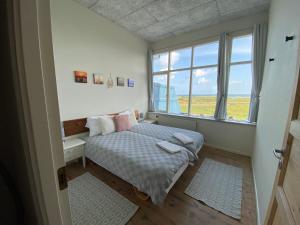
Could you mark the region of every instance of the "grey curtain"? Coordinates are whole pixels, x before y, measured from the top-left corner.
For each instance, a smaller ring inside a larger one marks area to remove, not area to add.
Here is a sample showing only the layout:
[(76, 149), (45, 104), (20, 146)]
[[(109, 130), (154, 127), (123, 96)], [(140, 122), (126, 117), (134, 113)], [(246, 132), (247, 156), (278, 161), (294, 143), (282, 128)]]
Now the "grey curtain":
[(249, 122), (255, 122), (257, 121), (257, 117), (259, 106), (260, 97), (260, 93), (262, 85), (263, 76), (264, 68), (266, 53), (267, 38), (268, 28), (267, 24), (257, 24), (254, 26), (253, 39), (254, 44), (253, 49), (253, 62), (252, 85), (252, 89), (250, 105), (249, 116)]
[(148, 56), (147, 60), (148, 74), (147, 73), (148, 81), (148, 110), (149, 112), (153, 112), (155, 111), (154, 106), (153, 90), (153, 86), (152, 71), (152, 50), (150, 49), (148, 49)]
[(229, 79), (227, 61), (230, 55), (231, 47), (227, 45), (231, 44), (227, 40), (227, 33), (222, 33), (220, 36), (219, 44), (218, 63), (218, 68), (217, 89), (217, 97), (215, 113), (214, 117), (218, 120), (222, 120), (226, 119), (227, 96), (228, 92), (228, 77)]

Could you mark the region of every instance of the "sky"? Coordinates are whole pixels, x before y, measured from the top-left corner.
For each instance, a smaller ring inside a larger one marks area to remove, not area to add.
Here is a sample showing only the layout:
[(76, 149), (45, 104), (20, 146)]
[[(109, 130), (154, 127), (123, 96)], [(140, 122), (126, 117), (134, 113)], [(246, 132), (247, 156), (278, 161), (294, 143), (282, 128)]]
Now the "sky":
[[(251, 64), (243, 64), (241, 65), (234, 65), (230, 67), (229, 86), (228, 95), (250, 95), (252, 83), (251, 79), (252, 73)], [(217, 92), (217, 66), (207, 68), (199, 69), (193, 71), (192, 82), (192, 95), (215, 95)], [(194, 49), (194, 60), (193, 65), (197, 66), (216, 65), (218, 60), (218, 42), (217, 42), (196, 46)], [(252, 36), (245, 36), (233, 39), (232, 48), (231, 62), (250, 61), (252, 54)], [(170, 73), (170, 85), (175, 88), (177, 95), (189, 95), (190, 70), (183, 71)], [(171, 52), (170, 57), (170, 69), (176, 69), (190, 67), (191, 59), (191, 48), (186, 48)], [(158, 55), (154, 55), (153, 62), (153, 72), (168, 70), (168, 53)], [(161, 79), (167, 79), (165, 77)]]

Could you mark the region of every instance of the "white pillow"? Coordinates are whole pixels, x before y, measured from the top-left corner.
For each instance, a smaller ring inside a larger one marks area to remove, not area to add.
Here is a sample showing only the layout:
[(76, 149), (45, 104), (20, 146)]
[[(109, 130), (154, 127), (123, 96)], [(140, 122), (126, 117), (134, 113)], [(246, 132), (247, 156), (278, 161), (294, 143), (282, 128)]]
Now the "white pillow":
[(135, 114), (133, 110), (127, 110), (118, 114), (121, 115), (129, 115), (129, 122), (131, 126), (137, 125), (138, 123), (136, 119)]
[(99, 118), (101, 126), (102, 135), (106, 135), (112, 133), (116, 131), (115, 126), (115, 124), (112, 116), (104, 116)]
[(104, 116), (92, 116), (87, 118), (87, 122), (86, 127), (89, 128), (89, 136), (93, 136), (98, 135), (102, 133), (101, 124), (101, 122), (99, 118)]

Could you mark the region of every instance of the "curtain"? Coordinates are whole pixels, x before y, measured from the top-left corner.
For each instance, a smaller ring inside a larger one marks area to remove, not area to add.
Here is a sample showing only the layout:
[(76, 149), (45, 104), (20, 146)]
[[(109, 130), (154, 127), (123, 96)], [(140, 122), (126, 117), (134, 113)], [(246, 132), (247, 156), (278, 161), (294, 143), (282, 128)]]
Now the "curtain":
[(257, 24), (254, 26), (253, 39), (254, 44), (253, 49), (253, 61), (252, 84), (252, 89), (250, 105), (249, 116), (249, 122), (255, 122), (257, 121), (257, 117), (259, 106), (260, 97), (260, 93), (262, 85), (263, 76), (265, 60), (266, 52), (267, 38), (268, 28), (267, 24)]
[(148, 65), (148, 111), (150, 112), (154, 112), (155, 110), (154, 105), (153, 88), (152, 70), (152, 51), (150, 48), (148, 51), (148, 56), (147, 61)]
[(222, 120), (226, 119), (227, 95), (228, 91), (228, 77), (229, 79), (228, 70), (227, 59), (229, 58), (231, 47), (227, 45), (231, 43), (227, 41), (227, 33), (223, 32), (220, 36), (219, 46), (218, 61), (218, 67), (217, 88), (217, 96), (215, 113), (214, 117), (218, 120)]

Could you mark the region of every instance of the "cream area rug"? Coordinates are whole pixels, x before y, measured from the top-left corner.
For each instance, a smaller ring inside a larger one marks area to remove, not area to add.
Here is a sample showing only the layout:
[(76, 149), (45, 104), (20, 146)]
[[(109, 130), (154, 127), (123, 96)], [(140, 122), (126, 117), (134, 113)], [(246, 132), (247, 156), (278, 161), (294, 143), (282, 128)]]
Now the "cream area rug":
[(186, 194), (227, 215), (237, 219), (241, 219), (241, 203), (242, 193), (243, 173), (242, 169), (234, 166), (215, 161), (211, 159), (205, 158), (205, 159), (185, 191)]
[(68, 187), (71, 211), (72, 221), (72, 225), (125, 225), (130, 219), (134, 215), (138, 208), (138, 206), (134, 204), (112, 189), (107, 185), (89, 173), (86, 173), (82, 175), (69, 182), (69, 189)]

